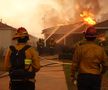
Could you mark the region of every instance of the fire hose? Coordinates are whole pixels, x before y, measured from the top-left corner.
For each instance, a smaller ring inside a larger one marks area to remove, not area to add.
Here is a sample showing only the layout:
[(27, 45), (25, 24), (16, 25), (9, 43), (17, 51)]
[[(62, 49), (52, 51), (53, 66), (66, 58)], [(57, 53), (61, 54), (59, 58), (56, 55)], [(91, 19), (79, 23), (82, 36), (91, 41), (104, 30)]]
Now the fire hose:
[[(0, 73), (0, 78), (6, 77), (10, 74), (7, 72), (4, 72)], [(49, 64), (42, 65), (41, 68), (45, 67), (56, 64), (58, 63), (47, 63)]]
[[(44, 65), (41, 65), (41, 69), (42, 68), (56, 64), (62, 65), (67, 64), (67, 65), (71, 65), (71, 63), (65, 63), (57, 61), (53, 61), (54, 58), (50, 59), (46, 58), (41, 58), (42, 62), (44, 60), (52, 62)], [(6, 77), (9, 76), (9, 73), (5, 71), (6, 72), (1, 72), (0, 74), (0, 78)]]

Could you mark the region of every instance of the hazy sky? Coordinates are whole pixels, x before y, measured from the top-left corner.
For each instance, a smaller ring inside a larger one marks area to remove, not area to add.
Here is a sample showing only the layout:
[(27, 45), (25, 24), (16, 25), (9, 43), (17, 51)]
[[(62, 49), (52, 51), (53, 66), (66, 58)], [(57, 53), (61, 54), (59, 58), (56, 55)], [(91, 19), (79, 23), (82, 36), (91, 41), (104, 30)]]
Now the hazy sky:
[(39, 16), (40, 13), (38, 8), (39, 8), (40, 1), (44, 1), (42, 0), (0, 0), (0, 18), (2, 19), (3, 23), (5, 23), (12, 26), (17, 28), (21, 26), (24, 26), (29, 32), (29, 33), (34, 35), (38, 37), (42, 36), (41, 35), (41, 31), (42, 27), (40, 19), (41, 20), (40, 14)]
[[(70, 21), (68, 20), (73, 20), (74, 10), (74, 4), (73, 4), (75, 0), (0, 0), (0, 19), (2, 19), (2, 22), (14, 27), (17, 28), (21, 26), (25, 27), (28, 31), (31, 34), (38, 37), (42, 37), (41, 33), (43, 28), (48, 26), (49, 23), (49, 26), (60, 24), (65, 24), (63, 23)], [(100, 6), (104, 9), (100, 9), (103, 11), (104, 10), (105, 12), (108, 11), (106, 7), (108, 6), (106, 2), (108, 2), (108, 0), (98, 0), (100, 1), (102, 5)], [(55, 21), (57, 23), (55, 23), (51, 21)]]
[[(26, 27), (29, 33), (38, 37), (39, 37), (43, 36), (41, 35), (42, 29), (43, 29), (45, 25), (42, 24), (45, 24), (43, 19), (47, 19), (43, 17), (46, 16), (47, 16), (49, 20), (50, 19), (48, 14), (51, 14), (47, 12), (51, 12), (49, 11), (52, 10), (51, 13), (54, 9), (55, 11), (55, 12), (51, 18), (55, 18), (59, 15), (54, 14), (56, 13), (60, 15), (58, 16), (61, 17), (62, 13), (64, 13), (63, 15), (64, 17), (66, 13), (62, 10), (60, 10), (64, 8), (62, 6), (66, 7), (67, 6), (71, 6), (68, 4), (72, 4), (68, 1), (72, 1), (71, 2), (74, 0), (0, 0), (0, 19), (2, 19), (2, 22), (14, 27), (17, 28), (21, 26), (25, 27), (25, 29)], [(63, 20), (62, 17), (61, 20)], [(50, 23), (50, 21), (47, 22)]]

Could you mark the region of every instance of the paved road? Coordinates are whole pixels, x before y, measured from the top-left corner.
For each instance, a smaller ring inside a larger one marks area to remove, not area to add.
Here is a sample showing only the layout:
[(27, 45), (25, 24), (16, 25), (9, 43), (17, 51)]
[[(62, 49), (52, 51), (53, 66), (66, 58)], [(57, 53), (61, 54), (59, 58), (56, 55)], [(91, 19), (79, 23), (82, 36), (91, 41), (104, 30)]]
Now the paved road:
[[(48, 61), (43, 59), (41, 62), (41, 65), (46, 66), (44, 67), (37, 73), (36, 78), (36, 90), (68, 90), (67, 87), (65, 78), (63, 68), (61, 64), (62, 64), (60, 61), (60, 64), (54, 64), (54, 62), (49, 60)], [(7, 77), (3, 77), (5, 78), (0, 78), (0, 90), (9, 90), (8, 88), (9, 86), (8, 87), (9, 78)], [(108, 90), (108, 74), (105, 74), (102, 81), (102, 89), (100, 90)], [(75, 90), (77, 89), (72, 89)]]
[(37, 80), (36, 78), (37, 82), (37, 90), (68, 90), (67, 87), (67, 86), (64, 73), (63, 68), (61, 64), (53, 64), (54, 62), (43, 60), (42, 63), (42, 65), (46, 65), (50, 63), (51, 64), (52, 62), (52, 65), (47, 66), (41, 69), (39, 73), (37, 75)]
[[(48, 66), (46, 66), (46, 65), (50, 63), (51, 64), (52, 62), (44, 60), (42, 60), (41, 63), (43, 65), (45, 65), (45, 67), (44, 67), (40, 70), (41, 71), (37, 73), (36, 78), (36, 90), (68, 90), (67, 87), (67, 86), (64, 73), (63, 68), (61, 64), (53, 64)], [(0, 78), (0, 90), (10, 90), (8, 89), (9, 85), (8, 87), (9, 77), (3, 77), (5, 78)]]
[(7, 77), (3, 77), (5, 78), (0, 78), (0, 90), (9, 90), (9, 78)]

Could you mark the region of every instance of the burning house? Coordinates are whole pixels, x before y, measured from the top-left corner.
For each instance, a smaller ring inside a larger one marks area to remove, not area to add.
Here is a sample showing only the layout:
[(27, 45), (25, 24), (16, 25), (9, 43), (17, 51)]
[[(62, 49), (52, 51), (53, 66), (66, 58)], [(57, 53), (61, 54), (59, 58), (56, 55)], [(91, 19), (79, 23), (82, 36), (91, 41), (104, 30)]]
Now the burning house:
[[(76, 41), (80, 39), (80, 35), (82, 38), (82, 34), (80, 34), (84, 31), (83, 30), (79, 30), (78, 27), (77, 26), (81, 27), (82, 29), (86, 26), (82, 26), (81, 22), (73, 24), (72, 24), (61, 26), (54, 27), (50, 28), (44, 29), (42, 33), (44, 34), (45, 40), (46, 41), (47, 41), (51, 38), (55, 38), (54, 39), (56, 43), (69, 46), (76, 42)], [(77, 28), (78, 30), (76, 30)]]
[(43, 33), (45, 37), (45, 41), (46, 41), (51, 38), (54, 38), (56, 42), (57, 43), (69, 46), (71, 46), (79, 40), (83, 38), (83, 34), (82, 34), (86, 28), (90, 25), (92, 25), (96, 24), (96, 22), (93, 18), (93, 14), (91, 12), (85, 11), (84, 12), (80, 14), (80, 18), (83, 19), (78, 22), (73, 24), (71, 24), (65, 25), (53, 27), (51, 28), (44, 29), (42, 33)]
[[(67, 15), (70, 13), (73, 14), (74, 12), (74, 19), (70, 18), (72, 19), (69, 18), (72, 16), (66, 16), (68, 17), (67, 18), (66, 20), (64, 13), (63, 16), (64, 14), (63, 18), (61, 15), (60, 19), (62, 17), (65, 21), (66, 23), (68, 18), (68, 21), (71, 21), (67, 23), (62, 24), (64, 25), (59, 25), (59, 22), (57, 26), (57, 23), (57, 22), (51, 20), (51, 22), (49, 23), (50, 25), (52, 21), (52, 23), (56, 23), (56, 25), (54, 27), (48, 28), (43, 30), (42, 34), (44, 34), (45, 38), (45, 42), (49, 40), (50, 38), (54, 38), (56, 42), (57, 43), (70, 46), (71, 45), (76, 42), (81, 38), (83, 37), (82, 31), (83, 32), (85, 30), (88, 25), (95, 25), (96, 23), (97, 16), (100, 10), (100, 4), (98, 0), (91, 0), (87, 1), (89, 0), (85, 0), (79, 1), (81, 0), (75, 0), (74, 3), (73, 8), (74, 6), (73, 10), (74, 8), (75, 12), (72, 11), (72, 7), (69, 9), (68, 7), (66, 8), (68, 9), (64, 8), (65, 11), (63, 12), (67, 12)], [(46, 25), (45, 20), (44, 21), (44, 25)], [(57, 18), (52, 18), (55, 19), (60, 20)], [(65, 3), (62, 5), (65, 6)], [(70, 11), (68, 12), (66, 11), (68, 10)], [(46, 20), (47, 22), (47, 19)], [(75, 21), (72, 21), (73, 20)], [(76, 22), (78, 23), (75, 23)]]
[[(88, 25), (87, 24), (83, 24), (82, 22), (78, 23), (72, 24), (56, 27), (54, 27), (46, 29), (43, 30), (43, 33), (45, 37), (45, 40), (47, 40), (51, 38), (51, 37), (55, 39), (56, 43), (61, 43), (61, 44), (70, 46), (71, 45), (74, 43), (75, 43), (83, 38), (83, 33), (86, 28)], [(98, 32), (98, 34), (102, 36), (103, 34), (108, 36), (108, 25), (107, 27), (108, 23), (108, 20), (102, 22), (95, 24), (97, 25), (94, 25), (96, 28)], [(51, 33), (54, 32), (55, 31), (55, 33)], [(101, 36), (100, 38), (102, 38)]]
[[(105, 30), (106, 28), (105, 26), (103, 31), (102, 29), (101, 31), (102, 27), (98, 26), (100, 25), (99, 23), (103, 24), (101, 22), (103, 21), (102, 16), (102, 2), (101, 4), (99, 0), (74, 0), (74, 8), (73, 8), (69, 9), (68, 7), (69, 12), (66, 11), (64, 12), (67, 12), (67, 17), (68, 19), (64, 18), (66, 17), (65, 15), (62, 17), (65, 21), (66, 23), (65, 23), (61, 25), (59, 23), (53, 27), (49, 28), (45, 28), (42, 32), (43, 35), (44, 33), (45, 41), (46, 42), (51, 39), (49, 38), (54, 38), (55, 42), (58, 44), (66, 46), (71, 47), (76, 43), (81, 40), (82, 40), (84, 36), (83, 37), (83, 32), (85, 31), (88, 26), (94, 25), (98, 31), (100, 36), (99, 36), (97, 37), (101, 38), (103, 37), (102, 33), (101, 36), (100, 33), (105, 31), (105, 32), (108, 30)], [(73, 14), (74, 13), (74, 18), (75, 19), (73, 19), (68, 16), (69, 13)], [(71, 21), (67, 23), (67, 19), (69, 21)], [(75, 9), (74, 10), (74, 12), (71, 10)], [(54, 23), (52, 20), (50, 23), (52, 22)], [(54, 18), (57, 19), (58, 21), (58, 18)], [(45, 21), (44, 24), (46, 24)], [(100, 13), (101, 10), (101, 15)]]
[[(83, 36), (82, 32), (90, 25), (95, 25), (95, 26), (98, 30), (98, 32), (107, 31), (107, 30), (104, 29), (107, 28), (105, 26), (103, 31), (102, 29), (101, 31), (99, 28), (100, 28), (99, 25), (104, 25), (101, 23), (102, 21), (102, 17), (101, 18), (99, 21), (101, 21), (101, 22), (99, 22), (98, 21), (99, 18), (97, 17), (102, 15), (100, 15), (100, 10), (102, 13), (101, 8), (102, 10), (102, 2), (101, 4), (99, 0), (75, 0), (74, 3), (74, 10), (75, 8), (74, 17), (75, 19), (73, 20), (76, 20), (69, 23), (64, 24), (66, 25), (59, 25), (58, 27), (58, 25), (54, 27), (44, 29), (42, 33), (44, 34), (45, 38), (45, 42), (49, 40), (50, 38), (54, 38), (56, 42), (56, 43), (70, 46), (71, 44), (71, 46), (78, 41), (83, 38)], [(103, 27), (101, 27), (101, 29), (103, 28)], [(72, 14), (71, 10), (70, 11)], [(75, 22), (77, 22), (76, 24)], [(72, 23), (73, 22), (74, 22), (74, 23)], [(102, 24), (99, 24), (100, 23)]]

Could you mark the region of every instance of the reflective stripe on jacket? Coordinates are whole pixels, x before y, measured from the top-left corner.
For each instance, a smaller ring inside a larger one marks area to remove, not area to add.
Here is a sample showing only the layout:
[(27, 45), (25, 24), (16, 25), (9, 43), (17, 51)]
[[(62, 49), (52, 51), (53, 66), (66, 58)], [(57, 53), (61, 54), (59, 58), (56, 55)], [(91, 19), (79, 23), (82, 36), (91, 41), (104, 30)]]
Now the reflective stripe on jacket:
[[(31, 47), (25, 51), (26, 58), (32, 60), (32, 62), (31, 66), (29, 70), (32, 71), (33, 67), (35, 71), (38, 71), (40, 68), (40, 59), (38, 54), (36, 50), (32, 47)], [(5, 63), (4, 64), (5, 70), (9, 70), (10, 66), (11, 67), (10, 63), (10, 59), (11, 51), (9, 47), (8, 49), (5, 56)], [(22, 49), (26, 44), (19, 44), (15, 45), (15, 48), (18, 50)], [(26, 67), (25, 66), (25, 68), (26, 68)]]

